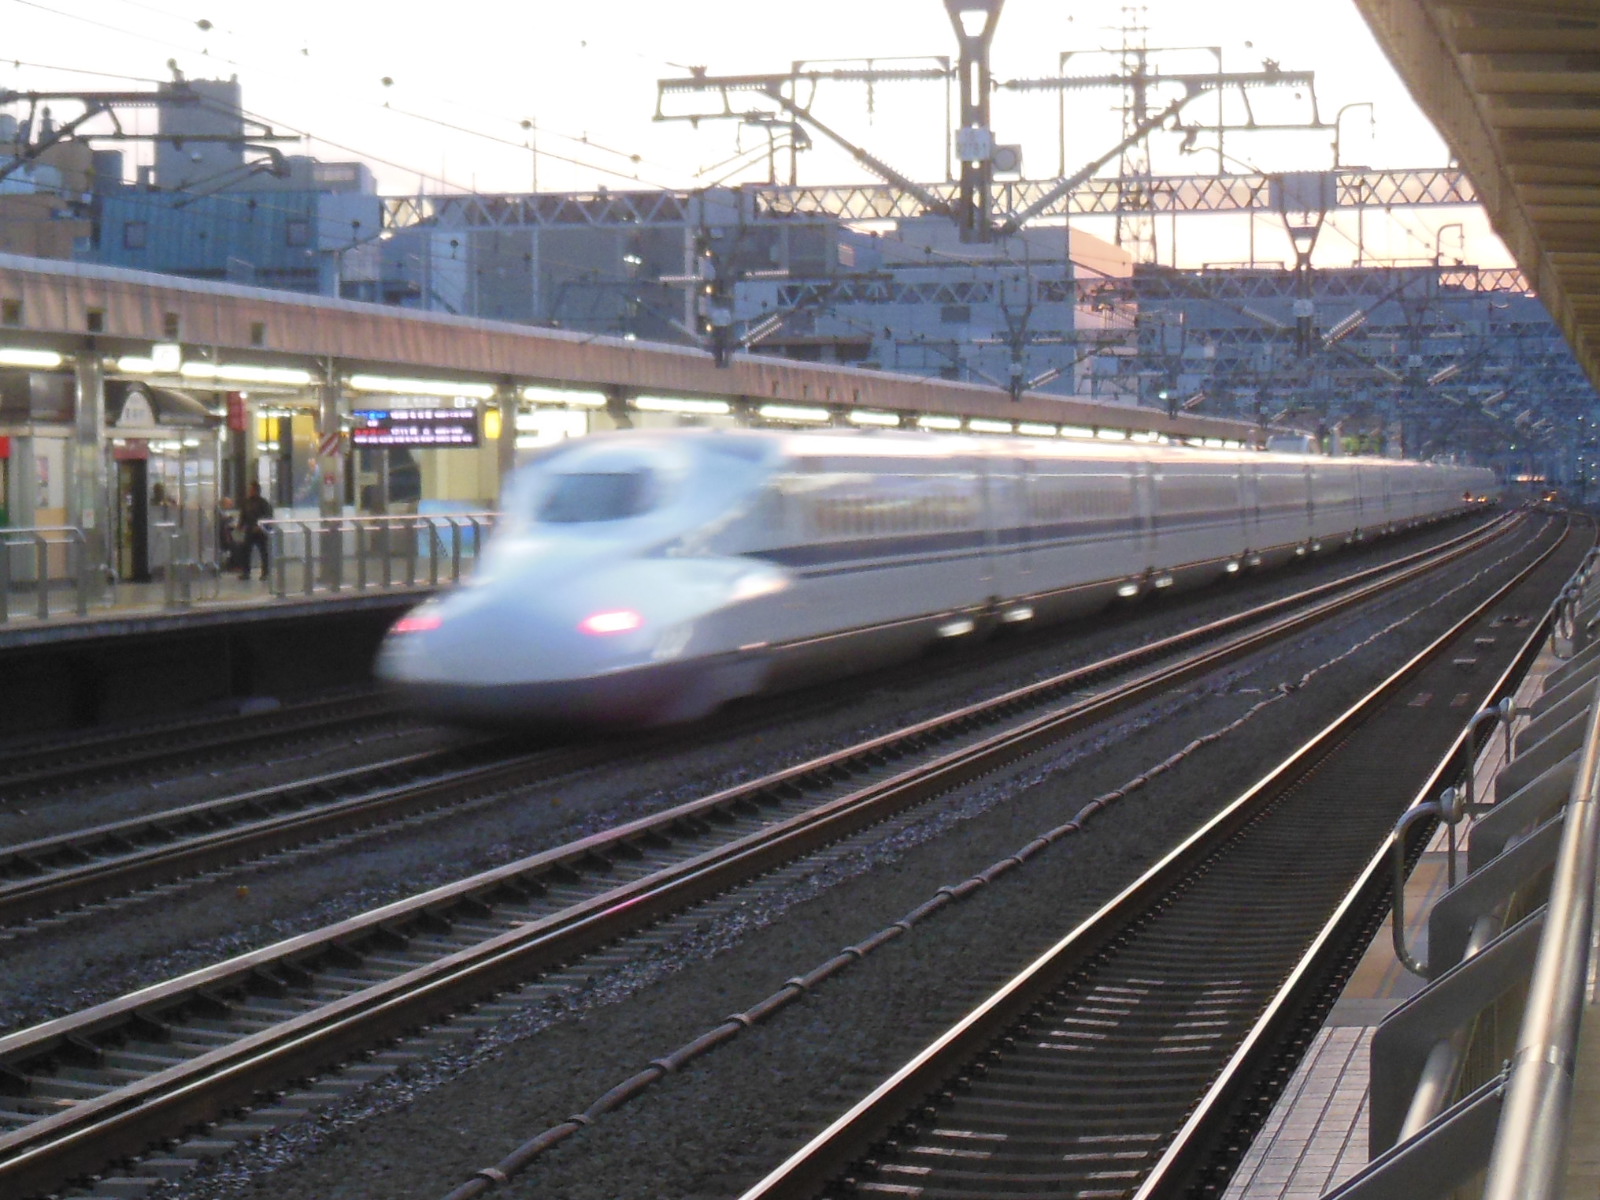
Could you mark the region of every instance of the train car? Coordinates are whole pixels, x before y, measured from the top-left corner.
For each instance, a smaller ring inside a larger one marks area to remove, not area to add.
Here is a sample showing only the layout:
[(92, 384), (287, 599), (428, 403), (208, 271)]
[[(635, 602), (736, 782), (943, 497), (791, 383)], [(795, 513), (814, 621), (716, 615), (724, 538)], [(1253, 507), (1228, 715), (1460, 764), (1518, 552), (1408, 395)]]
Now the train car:
[(1060, 620), (1152, 591), (1188, 587), (1456, 513), (1495, 486), (1488, 471), (1428, 464), (1179, 448), (1147, 444), (976, 438), (893, 432), (676, 431), (598, 435), (562, 444), (519, 471), (508, 490), (502, 518), (472, 582), (423, 605), (395, 624), (380, 653), (377, 673), (418, 709), (462, 723), (646, 725), (694, 719), (737, 697), (850, 672), (915, 654), (941, 639), (972, 636), (1002, 625)]

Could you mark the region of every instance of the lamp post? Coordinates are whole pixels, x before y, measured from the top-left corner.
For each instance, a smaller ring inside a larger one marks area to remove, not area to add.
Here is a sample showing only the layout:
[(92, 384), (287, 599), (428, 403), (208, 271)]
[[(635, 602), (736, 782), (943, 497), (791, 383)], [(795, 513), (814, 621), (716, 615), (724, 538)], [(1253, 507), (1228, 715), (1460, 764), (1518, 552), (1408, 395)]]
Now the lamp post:
[[(1375, 105), (1371, 101), (1346, 103), (1337, 111), (1334, 123), (1334, 136), (1332, 144), (1333, 156), (1333, 168), (1336, 173), (1341, 167), (1341, 154), (1342, 120), (1347, 111), (1365, 107), (1369, 113), (1369, 133), (1375, 133)], [(1356, 265), (1360, 266), (1364, 259), (1364, 203), (1357, 203), (1357, 256)], [(1364, 193), (1357, 199), (1363, 202), (1366, 198)]]
[(527, 145), (530, 150), (532, 161), (531, 190), (534, 194), (538, 192), (537, 160), (538, 151), (537, 144), (537, 122), (535, 117), (521, 120), (520, 126), (528, 135)]
[(1375, 106), (1371, 101), (1346, 103), (1337, 112), (1334, 123), (1333, 154), (1333, 164), (1335, 171), (1341, 167), (1341, 153), (1342, 119), (1347, 112), (1359, 108), (1366, 108), (1369, 113), (1369, 132), (1375, 133)]

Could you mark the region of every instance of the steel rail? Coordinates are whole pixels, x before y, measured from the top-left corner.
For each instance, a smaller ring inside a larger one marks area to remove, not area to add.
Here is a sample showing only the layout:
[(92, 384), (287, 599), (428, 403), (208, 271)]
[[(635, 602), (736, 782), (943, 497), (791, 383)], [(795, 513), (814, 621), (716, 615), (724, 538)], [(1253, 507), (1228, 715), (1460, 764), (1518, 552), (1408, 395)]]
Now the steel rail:
[[(1105, 716), (1314, 624), (1422, 573), (1428, 565), (1417, 564), (1254, 630), (1168, 668), (1152, 669), (1097, 699), (1068, 698), (1058, 709), (934, 758), (801, 811), (541, 917), (515, 920), (452, 952), (124, 1086), (75, 1100), (69, 1107), (0, 1137), (0, 1183), (23, 1194), (50, 1187), (93, 1162), (124, 1155), (230, 1105), (247, 1103), (258, 1092), (348, 1056), (353, 1047), (391, 1036), (622, 935), (999, 766)], [(56, 1056), (73, 1061), (108, 1053), (133, 1029), (158, 1029), (187, 1006), (225, 1007), (283, 989), (285, 974), (311, 975), (322, 964), (347, 959), (343, 974), (358, 974), (359, 948), (404, 946), (426, 922), (493, 925), (489, 900), (500, 894), (525, 899), (543, 888), (561, 889), (587, 863), (609, 864), (674, 837), (674, 832), (772, 808), (790, 795), (880, 769), (890, 735), (865, 744), (855, 756), (844, 751), (392, 905), (379, 910), (0, 1039), (0, 1086), (26, 1089), (29, 1064)], [(927, 745), (936, 721), (911, 727), (910, 743)], [(1006, 698), (1044, 689), (1037, 683)], [(955, 714), (961, 727), (971, 708)], [(1444, 560), (1469, 552), (1458, 546)]]
[[(794, 1200), (815, 1195), (865, 1154), (906, 1117), (994, 1046), (1067, 977), (1105, 949), (1151, 915), (1224, 845), (1239, 837), (1258, 816), (1292, 788), (1406, 682), (1453, 646), (1459, 637), (1556, 552), (1553, 546), (1427, 647), (1416, 654), (1122, 890), (745, 1193), (740, 1200)], [(1184, 1171), (1193, 1172), (1216, 1135), (1215, 1119), (1239, 1093), (1294, 1005), (1283, 999), (1268, 1003), (1263, 1020), (1246, 1040), (1207, 1093), (1207, 1115), (1196, 1112), (1181, 1143), (1174, 1140), (1158, 1165), (1164, 1183), (1140, 1187), (1140, 1199), (1178, 1193), (1168, 1185)], [(1363, 877), (1375, 872), (1379, 888), (1387, 882), (1385, 846), (1372, 854)], [(1290, 984), (1301, 989), (1316, 975), (1302, 963), (1291, 973)], [(1456, 762), (1459, 749), (1454, 745), (1443, 762)], [(1524, 645), (1516, 660), (1525, 662), (1529, 648)], [(1108, 1196), (1120, 1190), (1107, 1179)], [(1345, 918), (1347, 904), (1337, 910)]]
[[(1184, 1180), (1203, 1168), (1204, 1155), (1214, 1152), (1217, 1132), (1226, 1126), (1231, 1109), (1281, 1032), (1302, 1009), (1317, 981), (1318, 970), (1339, 943), (1378, 905), (1386, 903), (1393, 893), (1392, 856), (1396, 835), (1392, 832), (1374, 854), (1251, 1031), (1137, 1193), (1136, 1200), (1149, 1200), (1174, 1194)], [(1475, 765), (1475, 748), (1488, 739), (1475, 717), (1466, 724), (1414, 794), (1407, 811), (1427, 803), (1464, 774), (1470, 777)], [(1553, 604), (1531, 628), (1514, 656), (1475, 708), (1475, 714), (1514, 696), (1522, 678), (1538, 656), (1555, 623), (1558, 607)], [(1423, 845), (1422, 829), (1410, 835), (1411, 851)]]
[(64, 790), (93, 780), (139, 772), (146, 773), (168, 762), (182, 762), (219, 755), (232, 755), (289, 735), (329, 731), (334, 726), (377, 722), (402, 718), (379, 692), (370, 692), (315, 699), (264, 711), (208, 717), (181, 723), (113, 731), (82, 739), (67, 739), (41, 748), (14, 748), (0, 757), (0, 796), (10, 799), (22, 794)]
[[(534, 751), (476, 766), (460, 764), (496, 744), (483, 741), (403, 755), (374, 764), (322, 775), (0, 848), (0, 887), (0, 927), (146, 887), (449, 804), (470, 793), (529, 780), (530, 771), (545, 777), (584, 766), (598, 756), (573, 749)], [(397, 773), (424, 776), (423, 780), (382, 786)]]
[[(406, 756), (372, 767), (330, 774), (278, 788), (262, 789), (0, 848), (0, 925), (13, 924), (82, 904), (447, 805), (463, 790), (476, 793), (524, 781), (530, 770), (550, 775), (593, 765), (602, 758), (595, 751), (546, 751), (414, 783), (364, 791), (362, 784), (392, 770), (439, 771), (460, 760), (461, 750), (439, 754)], [(1508, 516), (1430, 549), (1304, 591), (972, 705), (791, 769), (796, 777), (820, 771), (965, 722), (994, 720), (1105, 675), (1208, 640), (1323, 597), (1383, 582), (1398, 572), (1428, 570), (1516, 527), (1517, 517)], [(175, 831), (199, 829), (194, 836), (177, 840)], [(347, 794), (328, 800), (329, 791)]]

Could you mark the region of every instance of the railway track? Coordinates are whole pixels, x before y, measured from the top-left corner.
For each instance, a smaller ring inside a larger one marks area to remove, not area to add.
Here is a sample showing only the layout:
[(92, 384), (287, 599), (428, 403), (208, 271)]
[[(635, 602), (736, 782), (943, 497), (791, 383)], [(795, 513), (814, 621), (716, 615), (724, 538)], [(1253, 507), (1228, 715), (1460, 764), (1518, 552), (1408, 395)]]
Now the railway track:
[(358, 730), (409, 722), (379, 691), (366, 690), (316, 698), (279, 707), (255, 708), (248, 712), (129, 728), (39, 745), (15, 746), (0, 755), (0, 800), (13, 801), (42, 794), (59, 793), (107, 779), (141, 777), (220, 759), (247, 757), (261, 747), (300, 737), (329, 737)]
[[(97, 1163), (127, 1155), (254, 1096), (533, 976), (965, 782), (1053, 744), (1092, 723), (1304, 629), (1491, 542), (1504, 526), (1356, 586), (1319, 588), (1315, 601), (1285, 602), (1062, 676), (503, 867), (0, 1039), (0, 1188), (20, 1197), (48, 1190)], [(1085, 689), (1114, 671), (1125, 677), (1088, 696)], [(1159, 666), (1149, 663), (1199, 641), (1202, 647)]]
[[(518, 753), (509, 742), (486, 739), (439, 751), (401, 755), (372, 766), (341, 771), (283, 785), (262, 788), (0, 848), (0, 926), (10, 926), (141, 889), (199, 875), (238, 862), (467, 803), (521, 785), (616, 761), (618, 749), (602, 744), (550, 748)], [(1506, 528), (1511, 518), (1385, 565), (1272, 602), (1128, 654), (1120, 655), (964, 710), (959, 716), (930, 723), (919, 737), (943, 738), (993, 722), (1013, 720), (1030, 706), (1049, 705), (1060, 695), (1166, 654), (1177, 653), (1308, 604), (1368, 586), (1396, 572), (1419, 571), (1465, 553)], [(658, 733), (634, 742), (627, 753), (637, 756), (665, 743)], [(895, 734), (885, 745), (911, 745), (914, 740)]]
[[(1436, 795), (1462, 762), (1465, 718), (1443, 726), (1414, 701), (1419, 694), (1463, 687), (1461, 663), (1480, 658), (1491, 614), (1524, 587), (1552, 596), (1579, 556), (1549, 551), (1290, 756), (1110, 902), (978, 1005), (741, 1198), (747, 1200), (914, 1194), (929, 1200), (1066, 1195), (1146, 1200), (1219, 1194), (1249, 1138), (1294, 1068), (1308, 1035), (1330, 1006), (1388, 907), (1387, 839), (1412, 796)], [(1548, 617), (1479, 688), (1479, 708), (1511, 694), (1548, 633)], [(1419, 852), (1429, 830), (1417, 828), (1410, 849)], [(485, 1190), (468, 1184), (452, 1200)]]

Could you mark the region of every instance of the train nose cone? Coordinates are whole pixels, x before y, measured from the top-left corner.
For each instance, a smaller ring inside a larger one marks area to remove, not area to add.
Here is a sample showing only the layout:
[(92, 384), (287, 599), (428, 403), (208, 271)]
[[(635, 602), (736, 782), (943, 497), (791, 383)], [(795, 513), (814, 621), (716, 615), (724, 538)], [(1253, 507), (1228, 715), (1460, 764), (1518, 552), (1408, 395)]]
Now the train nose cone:
[(436, 716), (470, 723), (593, 720), (628, 697), (608, 697), (606, 687), (594, 681), (623, 680), (630, 668), (649, 663), (659, 634), (638, 611), (615, 606), (592, 608), (581, 618), (564, 595), (529, 596), (524, 589), (468, 589), (413, 612), (396, 624), (380, 650), (375, 673), (413, 707)]

